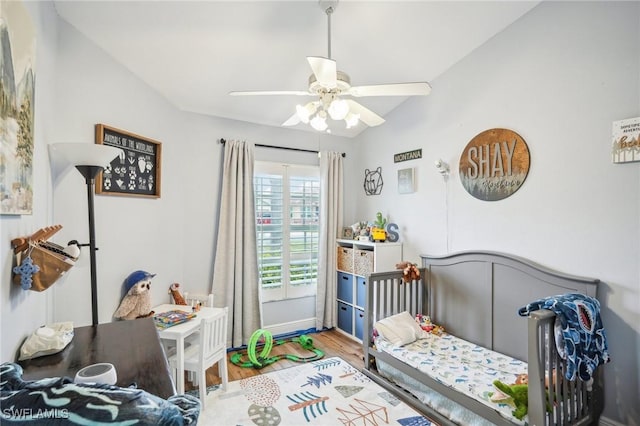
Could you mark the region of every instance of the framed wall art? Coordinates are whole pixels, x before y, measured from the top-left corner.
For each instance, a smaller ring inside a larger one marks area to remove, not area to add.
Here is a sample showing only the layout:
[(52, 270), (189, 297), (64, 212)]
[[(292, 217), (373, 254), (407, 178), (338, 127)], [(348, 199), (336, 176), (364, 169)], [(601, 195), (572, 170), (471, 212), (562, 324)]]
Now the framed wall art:
[(30, 215), (33, 211), (33, 171), (34, 131), (35, 67), (36, 31), (29, 13), (23, 3), (18, 1), (2, 1), (2, 51), (0, 55), (0, 67), (3, 71), (2, 83), (0, 87), (1, 104), (0, 109), (3, 130), (0, 134), (0, 215)]
[(96, 194), (159, 198), (161, 193), (161, 142), (102, 124), (96, 124), (96, 143), (117, 147), (122, 149), (121, 155), (112, 161), (96, 179)]
[(618, 163), (635, 162), (640, 161), (640, 117), (616, 121), (613, 122), (612, 159), (613, 163)]
[(398, 194), (407, 194), (415, 192), (415, 173), (414, 168), (407, 168), (398, 170)]

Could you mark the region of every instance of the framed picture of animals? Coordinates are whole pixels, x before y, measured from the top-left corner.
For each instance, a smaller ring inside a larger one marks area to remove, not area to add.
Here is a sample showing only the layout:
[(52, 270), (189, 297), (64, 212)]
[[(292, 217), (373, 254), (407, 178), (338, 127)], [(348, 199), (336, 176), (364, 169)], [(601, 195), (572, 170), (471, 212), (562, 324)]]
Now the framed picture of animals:
[(95, 190), (96, 194), (159, 198), (161, 194), (161, 142), (126, 131), (102, 124), (96, 124), (95, 128), (96, 134), (96, 143), (122, 148), (121, 155), (113, 160), (97, 177)]

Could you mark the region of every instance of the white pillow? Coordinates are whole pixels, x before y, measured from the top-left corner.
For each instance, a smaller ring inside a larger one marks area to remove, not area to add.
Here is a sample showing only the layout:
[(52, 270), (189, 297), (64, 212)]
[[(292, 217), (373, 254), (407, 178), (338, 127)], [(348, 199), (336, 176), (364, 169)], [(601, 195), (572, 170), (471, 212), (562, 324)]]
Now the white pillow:
[(414, 342), (417, 339), (422, 337), (426, 334), (412, 316), (406, 310), (404, 312), (388, 317), (376, 322), (374, 326), (380, 336), (381, 336), (387, 340), (395, 346), (399, 346)]

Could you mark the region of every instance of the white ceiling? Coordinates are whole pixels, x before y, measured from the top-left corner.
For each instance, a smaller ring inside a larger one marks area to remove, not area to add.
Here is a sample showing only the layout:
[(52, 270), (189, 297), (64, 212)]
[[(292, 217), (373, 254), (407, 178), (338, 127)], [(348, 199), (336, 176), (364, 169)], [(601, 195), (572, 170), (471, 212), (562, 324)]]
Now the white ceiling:
[[(310, 70), (306, 56), (328, 56), (328, 25), (325, 13), (316, 0), (280, 1), (67, 1), (53, 0), (59, 15), (181, 110), (278, 127), (295, 112), (295, 105), (311, 99), (292, 96), (235, 97), (227, 95), (231, 91), (256, 90), (306, 90)], [(454, 64), (537, 5), (539, 1), (379, 1), (341, 0), (331, 19), (331, 57), (337, 61), (338, 69), (350, 75), (352, 85), (361, 85), (424, 81), (431, 82), (434, 91), (439, 89), (432, 82)], [(383, 117), (408, 98), (402, 97), (358, 97), (360, 103)], [(362, 125), (348, 131), (342, 122), (334, 122), (330, 127), (333, 135), (353, 137), (366, 128)], [(304, 123), (295, 128), (313, 131)]]

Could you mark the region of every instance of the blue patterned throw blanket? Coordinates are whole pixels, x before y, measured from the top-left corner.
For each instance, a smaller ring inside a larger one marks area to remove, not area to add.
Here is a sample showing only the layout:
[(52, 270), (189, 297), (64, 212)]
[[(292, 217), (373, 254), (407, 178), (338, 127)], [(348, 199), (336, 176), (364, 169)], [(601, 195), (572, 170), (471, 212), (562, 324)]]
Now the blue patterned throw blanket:
[(118, 425), (197, 425), (201, 405), (198, 399), (189, 395), (180, 395), (172, 396), (165, 400), (140, 389), (124, 388), (115, 386), (95, 384), (77, 384), (68, 378), (50, 378), (24, 382), (22, 367), (14, 363), (3, 363), (0, 367), (0, 424), (5, 425)]
[(609, 362), (609, 356), (604, 328), (600, 316), (600, 304), (597, 299), (578, 293), (569, 293), (564, 295), (552, 296), (537, 300), (519, 309), (518, 314), (526, 317), (530, 312), (540, 309), (548, 309), (555, 313), (560, 322), (564, 348), (559, 348), (559, 352), (566, 354), (567, 370), (564, 376), (569, 380), (575, 380), (576, 374), (585, 382), (590, 381), (597, 366)]

